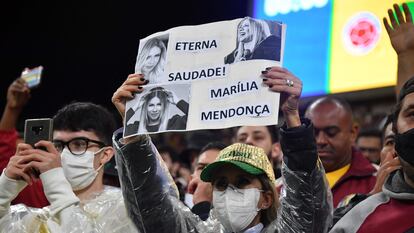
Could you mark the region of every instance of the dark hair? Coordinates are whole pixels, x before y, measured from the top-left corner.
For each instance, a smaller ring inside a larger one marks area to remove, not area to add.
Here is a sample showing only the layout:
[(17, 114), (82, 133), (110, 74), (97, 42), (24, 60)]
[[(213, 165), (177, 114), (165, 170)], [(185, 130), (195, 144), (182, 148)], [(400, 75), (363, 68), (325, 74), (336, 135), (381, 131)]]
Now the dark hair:
[(273, 143), (279, 142), (279, 127), (276, 125), (269, 125), (267, 126), (266, 126), (268, 130), (272, 140), (272, 144)]
[(179, 156), (171, 147), (167, 145), (162, 144), (159, 146), (157, 146), (157, 149), (160, 154), (164, 153), (168, 153), (170, 157), (173, 162), (181, 162), (179, 158)]
[(260, 221), (265, 227), (269, 225), (273, 220), (277, 218), (277, 211), (280, 205), (279, 201), (279, 197), (274, 184), (271, 182), (267, 175), (263, 174), (256, 176), (259, 180), (261, 182), (262, 188), (265, 192), (271, 192), (272, 198), (273, 200), (271, 205), (267, 209), (261, 210), (261, 214)]
[(95, 133), (98, 137), (101, 140), (107, 145), (112, 145), (112, 135), (115, 129), (115, 123), (114, 116), (105, 108), (99, 105), (94, 104), (89, 102), (75, 102), (67, 105), (60, 109), (53, 118), (53, 124), (54, 130), (61, 130), (72, 131), (72, 132), (84, 130), (85, 131), (91, 131)]
[(212, 150), (219, 150), (219, 151), (223, 150), (226, 146), (225, 144), (219, 141), (213, 141), (215, 142), (211, 142), (206, 145), (200, 150), (199, 154), (201, 154), (205, 152), (205, 151)]
[(412, 77), (404, 83), (403, 87), (402, 87), (397, 100), (397, 104), (395, 105), (392, 118), (393, 118), (393, 125), (392, 130), (393, 128), (394, 133), (398, 133), (397, 126), (396, 128), (397, 124), (398, 116), (401, 110), (403, 101), (406, 95), (410, 94), (410, 93), (414, 92), (414, 77)]
[(393, 114), (389, 114), (389, 116), (388, 114), (381, 130), (381, 137), (383, 141), (385, 137), (385, 132), (387, 127), (389, 124), (393, 124)]
[(370, 129), (365, 129), (361, 130), (357, 137), (357, 141), (360, 137), (376, 137), (380, 139), (381, 144), (382, 146), (382, 132), (380, 130), (373, 128), (368, 128)]

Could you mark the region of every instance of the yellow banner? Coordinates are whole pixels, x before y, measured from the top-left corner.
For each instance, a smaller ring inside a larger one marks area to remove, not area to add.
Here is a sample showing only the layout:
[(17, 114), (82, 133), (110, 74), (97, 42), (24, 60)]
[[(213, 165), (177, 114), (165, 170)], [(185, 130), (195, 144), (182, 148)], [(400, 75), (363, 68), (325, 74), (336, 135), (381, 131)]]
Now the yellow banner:
[(330, 78), (329, 89), (331, 93), (334, 93), (367, 89), (395, 85), (397, 72), (397, 56), (391, 45), (390, 41), (382, 21), (382, 17), (388, 17), (387, 11), (395, 3), (401, 4), (404, 1), (389, 1), (367, 0), (350, 1), (348, 0), (335, 0), (333, 6), (333, 14), (330, 57), (331, 55)]

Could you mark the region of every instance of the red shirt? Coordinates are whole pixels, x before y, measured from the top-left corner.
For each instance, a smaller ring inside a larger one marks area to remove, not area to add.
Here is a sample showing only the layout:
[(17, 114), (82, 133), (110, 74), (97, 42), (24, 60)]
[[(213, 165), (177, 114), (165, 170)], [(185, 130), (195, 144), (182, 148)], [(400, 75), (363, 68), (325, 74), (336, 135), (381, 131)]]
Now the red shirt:
[(375, 177), (376, 169), (372, 165), (359, 151), (353, 150), (352, 154), (352, 158), (351, 165), (349, 169), (335, 184), (331, 189), (332, 191), (334, 208), (336, 208), (339, 202), (347, 195), (356, 193), (365, 194), (369, 193), (373, 188), (376, 182), (376, 175)]
[[(22, 203), (30, 207), (41, 208), (50, 205), (44, 193), (42, 184), (40, 179), (35, 181), (34, 181), (32, 185), (29, 185), (21, 191), (18, 195), (12, 202), (12, 204), (18, 204)], [(1, 172), (6, 168), (10, 158), (15, 154), (16, 150), (16, 142), (18, 138), (18, 134), (16, 130), (7, 130), (9, 131), (0, 130), (0, 170)]]
[(360, 233), (367, 233), (374, 232), (378, 233), (403, 232), (407, 232), (414, 229), (414, 200), (399, 200), (391, 198), (389, 202), (379, 205), (375, 210), (375, 211), (368, 216), (357, 232)]

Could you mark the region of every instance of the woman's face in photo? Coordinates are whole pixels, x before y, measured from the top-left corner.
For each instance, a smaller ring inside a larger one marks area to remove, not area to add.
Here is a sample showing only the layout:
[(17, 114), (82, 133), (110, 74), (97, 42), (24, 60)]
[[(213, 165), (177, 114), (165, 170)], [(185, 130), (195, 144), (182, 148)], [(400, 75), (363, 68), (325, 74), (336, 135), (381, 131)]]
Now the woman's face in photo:
[(150, 120), (154, 121), (159, 120), (164, 106), (163, 105), (161, 101), (158, 97), (154, 97), (149, 101), (148, 106), (148, 110), (147, 108), (148, 115)]
[(150, 48), (150, 50), (148, 56), (147, 55), (143, 68), (142, 66), (142, 71), (145, 73), (147, 73), (153, 70), (154, 68), (158, 63), (160, 59), (161, 55), (161, 49), (157, 46)]
[(239, 41), (244, 42), (250, 42), (252, 39), (252, 32), (250, 28), (250, 21), (248, 20), (243, 20), (239, 26), (238, 28), (239, 40)]

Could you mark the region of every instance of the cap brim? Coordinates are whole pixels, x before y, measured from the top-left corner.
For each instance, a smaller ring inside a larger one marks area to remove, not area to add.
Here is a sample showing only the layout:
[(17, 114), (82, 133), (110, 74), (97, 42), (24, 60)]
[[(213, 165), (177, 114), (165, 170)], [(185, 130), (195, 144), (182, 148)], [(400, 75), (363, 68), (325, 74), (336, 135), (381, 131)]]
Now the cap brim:
[(206, 166), (202, 171), (200, 175), (201, 180), (205, 182), (211, 182), (213, 175), (216, 171), (216, 170), (224, 165), (229, 164), (231, 164), (250, 174), (254, 175), (258, 175), (266, 173), (264, 171), (251, 165), (244, 162), (238, 161), (216, 161)]

